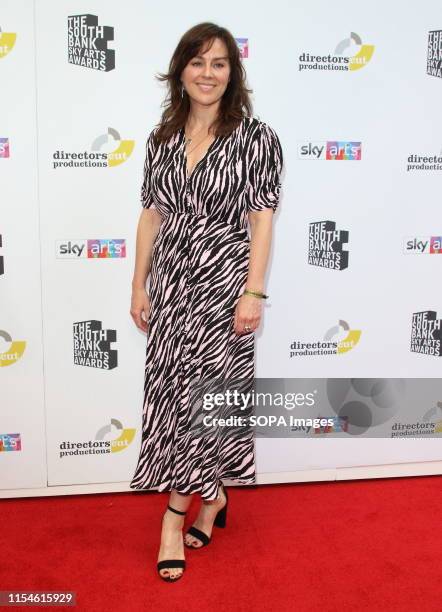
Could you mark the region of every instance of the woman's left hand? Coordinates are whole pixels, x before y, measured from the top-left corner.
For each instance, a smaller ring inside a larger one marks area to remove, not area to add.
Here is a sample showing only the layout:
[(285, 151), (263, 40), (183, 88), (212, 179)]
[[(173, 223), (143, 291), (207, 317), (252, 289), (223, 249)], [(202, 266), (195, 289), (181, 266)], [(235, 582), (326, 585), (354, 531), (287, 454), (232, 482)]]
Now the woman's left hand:
[[(239, 299), (236, 306), (234, 320), (234, 330), (236, 334), (241, 335), (254, 332), (256, 330), (260, 323), (262, 311), (262, 299), (254, 296), (243, 294)], [(248, 325), (251, 329), (244, 330)]]

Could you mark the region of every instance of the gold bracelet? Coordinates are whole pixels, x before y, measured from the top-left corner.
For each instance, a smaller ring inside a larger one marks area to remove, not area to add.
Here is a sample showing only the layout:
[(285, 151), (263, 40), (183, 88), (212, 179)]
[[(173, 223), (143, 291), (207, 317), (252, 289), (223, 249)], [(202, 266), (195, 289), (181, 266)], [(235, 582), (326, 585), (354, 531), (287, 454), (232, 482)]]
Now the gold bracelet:
[(245, 289), (243, 293), (249, 295), (250, 295), (264, 299), (267, 299), (268, 297), (269, 296), (264, 294), (264, 293), (252, 291), (247, 289)]

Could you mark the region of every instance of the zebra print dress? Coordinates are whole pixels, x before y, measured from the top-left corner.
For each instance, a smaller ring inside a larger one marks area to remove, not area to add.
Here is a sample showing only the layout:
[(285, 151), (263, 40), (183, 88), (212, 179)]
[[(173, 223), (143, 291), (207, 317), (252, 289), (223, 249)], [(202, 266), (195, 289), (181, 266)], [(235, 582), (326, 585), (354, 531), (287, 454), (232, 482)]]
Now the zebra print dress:
[(153, 246), (149, 281), (150, 309), (147, 338), (141, 444), (138, 461), (130, 486), (134, 489), (176, 490), (183, 494), (200, 493), (204, 500), (216, 499), (219, 479), (224, 478), (243, 484), (256, 483), (254, 437), (251, 428), (236, 428), (236, 435), (196, 436), (190, 424), (195, 411), (192, 400), (192, 383), (199, 380), (243, 380), (250, 391), (254, 378), (254, 333), (237, 335), (233, 328), (235, 306), (246, 284), (249, 253), (248, 212), (272, 208), (274, 212), (279, 204), (280, 181), (283, 159), (280, 141), (272, 128), (255, 117), (244, 117), (238, 127), (229, 135), (216, 137), (201, 160), (187, 177), (184, 128), (180, 129), (165, 143), (154, 146), (152, 129), (147, 139), (141, 198), (143, 208), (157, 208), (163, 219)]

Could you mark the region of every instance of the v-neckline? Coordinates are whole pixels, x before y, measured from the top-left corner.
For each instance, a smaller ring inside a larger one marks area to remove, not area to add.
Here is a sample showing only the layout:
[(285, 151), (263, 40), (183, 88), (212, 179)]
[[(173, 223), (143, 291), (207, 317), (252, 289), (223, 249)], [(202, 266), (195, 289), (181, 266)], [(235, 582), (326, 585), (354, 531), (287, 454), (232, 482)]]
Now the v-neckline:
[(215, 144), (222, 136), (216, 136), (209, 146), (204, 155), (196, 163), (193, 167), (191, 172), (189, 175), (188, 169), (187, 156), (185, 148), (185, 128), (183, 127), (181, 128), (183, 143), (183, 153), (185, 168), (186, 176), (186, 180), (190, 180), (194, 173), (196, 169), (200, 164), (208, 156)]

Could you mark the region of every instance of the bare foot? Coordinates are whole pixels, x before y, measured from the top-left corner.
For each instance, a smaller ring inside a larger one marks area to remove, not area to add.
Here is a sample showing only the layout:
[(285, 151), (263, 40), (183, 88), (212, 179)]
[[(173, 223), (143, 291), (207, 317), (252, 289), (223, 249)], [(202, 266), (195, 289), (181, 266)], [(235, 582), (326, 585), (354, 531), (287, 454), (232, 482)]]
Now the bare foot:
[[(163, 515), (162, 523), (161, 542), (157, 562), (161, 561), (165, 559), (185, 559), (184, 554), (184, 549), (182, 531), (184, 520), (184, 516), (178, 515), (168, 510)], [(164, 568), (158, 571), (164, 578), (169, 576), (173, 579), (179, 578), (183, 572), (183, 568)]]
[[(215, 518), (217, 514), (226, 504), (226, 498), (223, 486), (220, 486), (217, 500), (205, 501), (202, 502), (199, 513), (193, 525), (198, 529), (202, 531), (209, 537), (211, 537), (212, 530)], [(186, 533), (184, 537), (186, 544), (195, 548), (200, 548), (204, 544), (197, 538), (190, 534)]]

